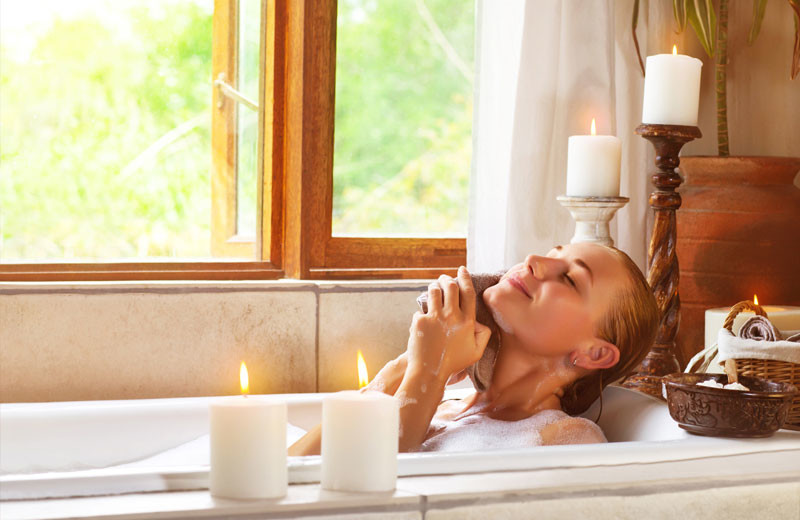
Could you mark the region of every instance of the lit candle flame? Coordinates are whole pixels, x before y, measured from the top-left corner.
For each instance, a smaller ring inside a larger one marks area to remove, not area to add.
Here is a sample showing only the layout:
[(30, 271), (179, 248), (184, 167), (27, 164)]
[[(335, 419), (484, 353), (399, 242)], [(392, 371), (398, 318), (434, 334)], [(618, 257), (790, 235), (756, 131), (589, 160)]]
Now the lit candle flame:
[(673, 53), (673, 55), (677, 55), (677, 46), (675, 45), (673, 45), (672, 55)]
[(759, 304), (758, 300), (757, 295), (754, 294), (754, 302), (757, 306)]
[(591, 124), (591, 135), (594, 136), (596, 135), (596, 127), (595, 118), (593, 118)]
[(359, 388), (363, 388), (369, 383), (367, 368), (366, 364), (361, 351), (359, 350), (357, 354), (358, 380), (359, 378)]
[(241, 391), (243, 395), (248, 394), (249, 388), (249, 381), (248, 372), (246, 366), (243, 361), (240, 366), (240, 381)]

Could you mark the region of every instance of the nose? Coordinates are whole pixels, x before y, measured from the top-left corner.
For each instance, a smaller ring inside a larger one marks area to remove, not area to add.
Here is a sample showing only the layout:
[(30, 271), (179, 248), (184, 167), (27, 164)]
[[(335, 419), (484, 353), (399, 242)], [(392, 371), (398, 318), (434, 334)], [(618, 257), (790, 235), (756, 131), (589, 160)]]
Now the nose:
[(560, 260), (555, 258), (546, 257), (535, 255), (528, 255), (526, 258), (525, 263), (529, 271), (538, 280), (544, 280), (557, 274), (560, 268)]

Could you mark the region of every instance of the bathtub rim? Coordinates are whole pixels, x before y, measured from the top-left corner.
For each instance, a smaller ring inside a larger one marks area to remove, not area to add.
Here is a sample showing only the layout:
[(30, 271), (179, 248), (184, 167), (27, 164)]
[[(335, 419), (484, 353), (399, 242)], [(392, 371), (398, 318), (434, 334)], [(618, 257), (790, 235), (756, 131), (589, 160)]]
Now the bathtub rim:
[[(647, 464), (743, 454), (785, 451), (800, 458), (800, 432), (781, 430), (768, 439), (732, 439), (696, 436), (680, 430), (678, 438), (667, 440), (627, 441), (582, 445), (544, 446), (509, 450), (492, 450), (465, 452), (436, 452), (399, 454), (398, 477), (514, 471), (533, 471), (589, 467), (618, 466), (628, 464)], [(70, 496), (90, 496), (147, 491), (175, 491), (207, 488), (208, 466), (132, 467), (109, 466), (104, 468), (42, 473), (0, 475), (0, 501), (31, 498), (52, 498)], [(29, 410), (51, 407), (69, 408), (113, 406), (146, 408), (155, 402), (164, 403), (164, 399), (114, 401), (82, 401), (47, 403), (12, 403), (0, 405), (0, 410), (24, 413)], [(319, 456), (289, 458), (289, 479), (291, 484), (319, 482), (321, 460)], [(321, 393), (279, 395), (291, 405), (319, 405), (326, 394)], [(201, 409), (216, 397), (179, 398)], [(472, 389), (448, 389), (447, 397), (462, 397)], [(666, 404), (656, 398), (646, 396), (662, 405), (666, 414)], [(635, 391), (619, 387), (620, 395)], [(591, 407), (586, 414), (593, 413)]]

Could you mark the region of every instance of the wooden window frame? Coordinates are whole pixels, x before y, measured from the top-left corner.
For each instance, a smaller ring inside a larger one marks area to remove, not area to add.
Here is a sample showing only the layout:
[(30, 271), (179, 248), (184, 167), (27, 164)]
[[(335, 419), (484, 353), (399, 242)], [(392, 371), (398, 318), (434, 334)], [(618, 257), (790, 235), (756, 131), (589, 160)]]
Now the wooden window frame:
[[(216, 82), (225, 82), (235, 89), (238, 88), (239, 69), (238, 62), (239, 47), (238, 42), (239, 17), (237, 0), (215, 0), (213, 23), (212, 76), (215, 86), (212, 97), (211, 141), (212, 151), (211, 190), (211, 252), (213, 257), (228, 257), (251, 258), (255, 257), (255, 236), (250, 239), (238, 235), (237, 230), (238, 112), (244, 108), (236, 99), (226, 96)], [(257, 103), (260, 108), (263, 102), (263, 96), (261, 102)], [(259, 117), (263, 110), (259, 109)]]
[(284, 268), (288, 277), (307, 279), (348, 279), (433, 278), (443, 273), (454, 275), (458, 265), (465, 264), (467, 240), (455, 238), (434, 239), (426, 238), (372, 238), (338, 237), (332, 235), (333, 160), (335, 101), (336, 25), (337, 0), (280, 0), (286, 2), (287, 10), (286, 80), (285, 187), (285, 203)]
[[(262, 0), (261, 54), (264, 63), (259, 92), (259, 127), (258, 217), (255, 250), (259, 260), (247, 261), (57, 263), (0, 264), (0, 281), (183, 280), (215, 280), (296, 278), (301, 279), (383, 279), (434, 278), (440, 274), (454, 275), (458, 266), (466, 263), (466, 240), (462, 238), (376, 238), (332, 236), (333, 168), (333, 143), (335, 110), (336, 0)], [(229, 44), (226, 49), (214, 48), (214, 72), (225, 71), (228, 77), (235, 78), (232, 54), (237, 46), (230, 45), (236, 26), (236, 0), (215, 0), (214, 38), (224, 38)], [(227, 132), (222, 155), (224, 162), (214, 159), (212, 166), (225, 174), (218, 177), (228, 201), (235, 201), (235, 176), (229, 162), (235, 151), (235, 133)], [(221, 254), (236, 254), (235, 211), (232, 216), (229, 208), (216, 208), (213, 215), (223, 224), (214, 239)], [(235, 111), (229, 110), (219, 124), (224, 132), (235, 119)], [(219, 89), (214, 88), (212, 110), (217, 110)], [(218, 8), (224, 11), (224, 16), (216, 17)]]

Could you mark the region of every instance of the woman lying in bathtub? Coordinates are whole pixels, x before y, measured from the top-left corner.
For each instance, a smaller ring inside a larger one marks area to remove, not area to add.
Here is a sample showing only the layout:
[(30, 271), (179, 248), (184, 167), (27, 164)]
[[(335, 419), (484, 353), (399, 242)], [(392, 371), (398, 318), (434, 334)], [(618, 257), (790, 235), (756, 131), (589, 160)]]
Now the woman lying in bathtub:
[[(466, 268), (460, 268), (456, 279), (444, 275), (429, 285), (427, 313), (414, 313), (406, 352), (386, 365), (366, 388), (394, 395), (401, 401), (399, 451), (464, 450), (606, 442), (603, 432), (593, 421), (574, 416), (586, 410), (606, 385), (630, 373), (642, 360), (652, 344), (659, 317), (654, 297), (641, 272), (625, 253), (608, 247), (585, 243), (555, 247), (544, 257), (531, 255), (504, 274), (499, 283), (486, 289), (482, 297), (500, 327), (500, 344), (489, 388), (464, 400), (442, 401), (445, 385), (465, 377), (465, 369), (480, 359), (490, 337), (490, 329), (475, 320), (476, 295)], [(320, 446), (319, 426), (290, 447), (290, 455), (319, 454)]]

